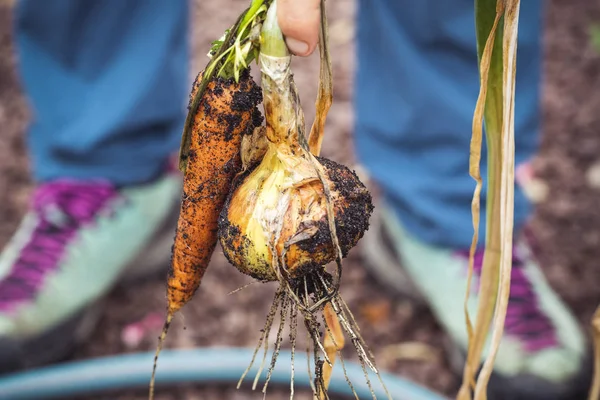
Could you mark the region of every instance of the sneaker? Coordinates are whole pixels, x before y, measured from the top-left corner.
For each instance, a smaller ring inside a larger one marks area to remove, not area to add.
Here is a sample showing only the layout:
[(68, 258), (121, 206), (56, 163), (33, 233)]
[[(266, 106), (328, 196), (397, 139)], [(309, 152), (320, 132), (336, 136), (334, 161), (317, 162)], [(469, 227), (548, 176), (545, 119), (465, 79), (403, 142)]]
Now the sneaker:
[[(496, 359), (494, 373), (488, 387), (488, 399), (493, 400), (518, 399), (537, 400), (566, 400), (586, 398), (591, 372), (591, 361), (585, 358), (590, 353), (583, 333), (576, 319), (546, 281), (533, 254), (530, 241), (524, 235), (516, 240), (513, 252), (512, 283), (504, 333)], [(468, 342), (464, 312), (464, 301), (468, 268), (468, 249), (458, 251), (431, 246), (418, 240), (405, 231), (392, 211), (382, 205), (374, 216), (369, 234), (365, 235), (363, 246), (366, 267), (375, 278), (397, 293), (428, 305), (451, 340), (449, 346), (450, 362), (456, 373), (462, 375)], [(477, 307), (477, 279), (481, 271), (483, 251), (477, 251), (475, 258), (472, 293), (468, 305), (469, 313), (474, 321)]]
[(114, 285), (124, 279), (139, 277), (167, 269), (178, 214), (182, 179), (174, 172), (169, 172), (157, 180), (149, 184), (119, 188), (105, 181), (84, 182), (69, 180), (58, 180), (42, 184), (33, 192), (31, 209), (23, 219), (17, 231), (0, 255), (0, 373), (5, 373), (61, 360), (91, 332), (99, 315), (101, 300)]

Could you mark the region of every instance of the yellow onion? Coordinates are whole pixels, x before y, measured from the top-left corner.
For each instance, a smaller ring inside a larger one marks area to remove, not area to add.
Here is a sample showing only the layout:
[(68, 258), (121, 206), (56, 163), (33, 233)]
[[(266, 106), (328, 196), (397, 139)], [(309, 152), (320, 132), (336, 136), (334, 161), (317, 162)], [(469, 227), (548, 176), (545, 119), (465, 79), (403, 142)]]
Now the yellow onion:
[[(268, 16), (262, 34), (259, 61), (261, 67), (266, 129), (256, 130), (254, 134), (260, 136), (244, 141), (242, 159), (255, 161), (253, 166), (245, 165), (246, 170), (234, 183), (219, 220), (219, 239), (225, 255), (230, 262), (242, 272), (259, 280), (273, 281), (283, 274), (290, 278), (299, 278), (313, 271), (323, 270), (324, 265), (337, 259), (338, 251), (332, 239), (327, 211), (329, 197), (334, 212), (335, 228), (341, 254), (344, 258), (366, 231), (373, 208), (371, 195), (353, 171), (333, 161), (310, 155), (304, 134), (304, 118), (290, 70), (291, 59), (278, 27), (269, 25)], [(273, 6), (268, 13), (275, 13)]]
[[(273, 266), (279, 263), (284, 266), (291, 278), (298, 278), (334, 260), (337, 255), (332, 242), (327, 216), (326, 198), (323, 192), (323, 186), (310, 162), (303, 158), (280, 152), (281, 147), (270, 146), (261, 163), (253, 169), (246, 172), (234, 187), (221, 215), (219, 226), (219, 237), (225, 255), (229, 261), (242, 272), (260, 280), (277, 280), (277, 274)], [(332, 199), (338, 240), (344, 257), (357, 243), (368, 227), (368, 221), (373, 209), (371, 196), (354, 172), (344, 166), (323, 158), (317, 158), (324, 168)]]

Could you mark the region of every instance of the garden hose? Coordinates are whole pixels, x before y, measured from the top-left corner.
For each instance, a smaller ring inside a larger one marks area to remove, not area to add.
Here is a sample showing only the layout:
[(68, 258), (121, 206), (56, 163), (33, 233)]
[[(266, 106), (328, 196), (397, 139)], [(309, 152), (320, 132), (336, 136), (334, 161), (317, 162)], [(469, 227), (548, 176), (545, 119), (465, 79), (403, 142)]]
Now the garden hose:
[[(154, 353), (141, 353), (126, 354), (58, 364), (38, 369), (0, 376), (0, 399), (20, 400), (39, 399), (66, 399), (72, 396), (92, 395), (104, 392), (114, 392), (128, 389), (147, 388), (150, 378)], [(214, 348), (204, 348), (166, 351), (161, 355), (156, 376), (156, 384), (159, 389), (177, 384), (191, 382), (204, 385), (228, 384), (234, 387), (251, 359), (253, 350), (248, 348)], [(414, 383), (391, 374), (381, 373), (382, 377), (392, 397), (396, 400), (445, 400), (444, 397)], [(281, 351), (271, 379), (271, 384), (289, 386), (291, 367), (291, 355), (289, 351)], [(346, 362), (347, 374), (361, 400), (372, 398), (360, 365), (352, 362)], [(298, 352), (294, 357), (295, 389), (309, 388), (309, 378), (306, 355)], [(329, 389), (329, 394), (341, 396), (353, 396), (340, 366), (335, 365)], [(377, 398), (388, 398), (374, 374), (369, 374)], [(250, 385), (258, 369), (256, 364), (246, 378), (241, 390), (250, 390)], [(261, 376), (264, 383), (265, 372)], [(258, 386), (257, 391), (261, 390), (263, 386)]]

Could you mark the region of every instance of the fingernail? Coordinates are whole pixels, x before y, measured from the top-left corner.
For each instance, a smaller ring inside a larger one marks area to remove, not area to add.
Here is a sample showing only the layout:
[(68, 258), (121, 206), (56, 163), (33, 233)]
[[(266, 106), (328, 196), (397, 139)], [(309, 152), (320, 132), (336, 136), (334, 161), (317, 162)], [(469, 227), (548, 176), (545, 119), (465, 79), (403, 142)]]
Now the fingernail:
[(286, 38), (286, 43), (288, 47), (291, 52), (297, 55), (303, 55), (308, 52), (309, 48), (308, 44), (302, 41), (298, 40), (294, 38)]

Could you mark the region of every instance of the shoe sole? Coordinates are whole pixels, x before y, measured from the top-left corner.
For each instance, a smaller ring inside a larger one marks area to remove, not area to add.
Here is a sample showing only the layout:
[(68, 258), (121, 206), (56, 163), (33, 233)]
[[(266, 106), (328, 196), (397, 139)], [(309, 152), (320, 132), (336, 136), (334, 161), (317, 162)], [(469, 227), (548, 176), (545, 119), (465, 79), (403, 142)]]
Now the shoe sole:
[[(22, 340), (7, 338), (0, 338), (0, 375), (21, 370), (29, 369), (65, 360), (72, 355), (77, 346), (83, 343), (88, 339), (100, 320), (106, 302), (104, 296), (86, 307), (78, 313), (67, 320), (38, 336)], [(175, 229), (179, 213), (179, 203), (176, 202), (169, 214), (155, 232), (149, 243), (127, 266), (118, 280), (116, 287), (124, 288), (133, 283), (139, 283), (154, 276), (160, 272), (165, 272), (165, 279), (170, 260), (171, 249), (175, 234)]]
[[(377, 282), (401, 297), (412, 301), (420, 307), (427, 307), (427, 301), (419, 292), (417, 287), (402, 267), (399, 258), (379, 214), (376, 210), (371, 218), (370, 229), (363, 239), (363, 259), (367, 270)], [(591, 382), (593, 363), (592, 358), (586, 357), (580, 374), (563, 384), (553, 384), (531, 375), (523, 375), (512, 378), (493, 373), (488, 384), (488, 400), (566, 400), (583, 399), (587, 397), (587, 391)], [(450, 368), (457, 376), (462, 376), (466, 360), (466, 353), (446, 335), (443, 341), (443, 349), (446, 354)]]

